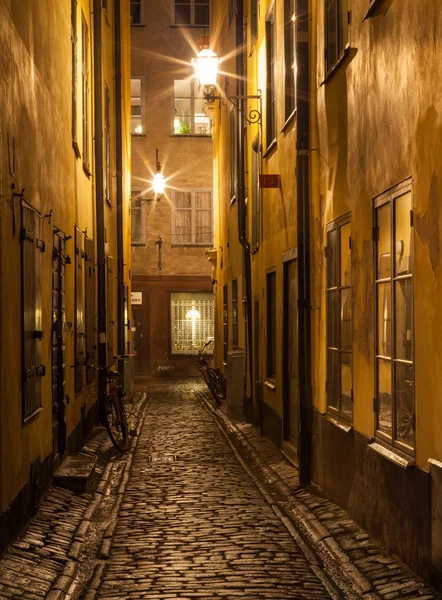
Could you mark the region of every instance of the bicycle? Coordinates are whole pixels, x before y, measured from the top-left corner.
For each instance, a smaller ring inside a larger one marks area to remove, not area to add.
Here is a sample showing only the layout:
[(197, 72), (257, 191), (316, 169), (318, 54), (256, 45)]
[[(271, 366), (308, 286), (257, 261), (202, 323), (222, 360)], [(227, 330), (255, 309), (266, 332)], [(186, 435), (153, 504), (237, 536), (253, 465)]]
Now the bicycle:
[(203, 346), (196, 355), (189, 355), (188, 360), (201, 372), (206, 383), (217, 405), (220, 406), (222, 400), (226, 398), (226, 387), (224, 377), (220, 371), (210, 366), (210, 361), (207, 357), (207, 348), (212, 344), (212, 340), (208, 340)]
[[(113, 361), (108, 367), (95, 367), (91, 365), (89, 367), (105, 373), (106, 383), (106, 392), (104, 397), (104, 401), (100, 406), (100, 419), (105, 427), (113, 444), (118, 450), (123, 451), (127, 449), (128, 441), (128, 428), (125, 410), (123, 400), (125, 394), (121, 380), (121, 376), (120, 372), (112, 369)], [(114, 359), (121, 357), (114, 357)]]

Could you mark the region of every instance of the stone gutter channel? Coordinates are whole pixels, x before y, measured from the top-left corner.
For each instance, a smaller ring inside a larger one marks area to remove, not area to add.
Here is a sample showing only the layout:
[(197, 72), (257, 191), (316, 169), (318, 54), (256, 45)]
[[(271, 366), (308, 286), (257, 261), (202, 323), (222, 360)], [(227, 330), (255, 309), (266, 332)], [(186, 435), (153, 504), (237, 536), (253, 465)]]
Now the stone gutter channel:
[(249, 475), (263, 492), (272, 506), (276, 504), (281, 519), (310, 561), (314, 561), (310, 555), (314, 555), (318, 564), (339, 588), (343, 598), (351, 600), (392, 600), (396, 598), (411, 600), (441, 600), (441, 596), (402, 563), (388, 552), (351, 519), (348, 513), (329, 500), (300, 487), (296, 468), (287, 461), (273, 443), (261, 436), (255, 427), (248, 423), (230, 420), (223, 410), (215, 407), (209, 393), (196, 393), (208, 410), (216, 419), (219, 427), (232, 447), (236, 449)]

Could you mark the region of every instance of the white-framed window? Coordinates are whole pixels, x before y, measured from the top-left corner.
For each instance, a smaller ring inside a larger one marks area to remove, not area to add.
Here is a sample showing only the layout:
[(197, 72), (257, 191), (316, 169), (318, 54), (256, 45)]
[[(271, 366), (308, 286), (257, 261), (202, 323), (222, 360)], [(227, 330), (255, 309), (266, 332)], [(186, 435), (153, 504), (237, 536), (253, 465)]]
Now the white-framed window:
[(139, 78), (131, 78), (131, 135), (143, 135), (145, 132), (145, 113), (144, 90), (144, 78), (137, 77)]
[(174, 11), (172, 20), (175, 25), (183, 25), (201, 27), (208, 27), (210, 23), (210, 0), (174, 0)]
[(141, 190), (132, 190), (131, 195), (131, 245), (134, 246), (146, 245), (146, 215), (145, 211), (146, 207), (145, 201), (141, 200)]
[(172, 195), (173, 210), (172, 211), (172, 245), (188, 245), (211, 246), (213, 242), (213, 223), (212, 200), (212, 190), (208, 189), (196, 189), (194, 190), (173, 190)]
[(173, 126), (173, 133), (176, 135), (183, 135), (206, 136), (210, 135), (211, 129), (211, 123), (210, 119), (204, 112), (204, 105), (206, 102), (202, 88), (199, 91), (196, 82), (187, 79), (185, 80), (174, 80)]
[(329, 412), (337, 414), (345, 419), (352, 420), (353, 414), (352, 357), (353, 328), (352, 319), (351, 255), (351, 243), (350, 214), (327, 224), (327, 371), (327, 403)]
[(413, 453), (415, 448), (414, 352), (413, 344), (414, 334), (413, 291), (414, 268), (412, 182), (408, 180), (375, 199), (374, 204), (375, 209), (376, 285), (376, 378), (375, 404), (376, 428), (377, 436), (409, 453)]
[(130, 0), (130, 12), (131, 26), (144, 25), (144, 0)]
[(196, 354), (203, 344), (214, 337), (214, 309), (213, 294), (209, 292), (171, 292), (170, 297), (171, 331), (170, 329), (171, 349), (171, 354)]

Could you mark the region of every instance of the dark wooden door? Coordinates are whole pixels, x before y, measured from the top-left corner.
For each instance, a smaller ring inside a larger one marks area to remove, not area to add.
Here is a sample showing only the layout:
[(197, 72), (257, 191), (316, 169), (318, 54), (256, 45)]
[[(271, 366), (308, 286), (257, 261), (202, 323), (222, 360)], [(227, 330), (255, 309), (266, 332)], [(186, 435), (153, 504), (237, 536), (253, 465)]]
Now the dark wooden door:
[(291, 460), (297, 463), (298, 455), (299, 433), (299, 387), (298, 364), (298, 285), (297, 259), (284, 263), (284, 310), (283, 314), (284, 324), (283, 330), (284, 334), (283, 375), (283, 449)]
[(53, 235), (52, 287), (52, 412), (53, 434), (53, 449), (54, 461), (59, 462), (65, 451), (66, 447), (65, 389), (65, 267), (66, 263), (65, 242), (65, 235), (59, 231)]

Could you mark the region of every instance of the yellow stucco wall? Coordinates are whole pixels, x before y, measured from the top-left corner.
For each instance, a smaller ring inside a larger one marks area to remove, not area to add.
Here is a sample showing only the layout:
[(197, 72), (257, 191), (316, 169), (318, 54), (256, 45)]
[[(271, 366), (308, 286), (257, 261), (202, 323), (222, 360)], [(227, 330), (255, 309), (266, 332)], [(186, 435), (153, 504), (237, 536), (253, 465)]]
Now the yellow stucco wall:
[[(1, 266), (0, 315), (1, 340), (0, 447), (0, 512), (6, 509), (29, 478), (30, 463), (39, 455), (42, 462), (52, 451), (52, 377), (51, 373), (52, 313), (52, 229), (56, 227), (72, 238), (66, 241), (66, 251), (73, 263), (65, 267), (66, 321), (74, 322), (74, 268), (75, 256), (74, 229), (76, 225), (95, 241), (95, 213), (93, 148), (93, 31), (89, 0), (78, 0), (77, 8), (77, 135), (80, 157), (76, 156), (72, 143), (72, 80), (71, 3), (27, 2), (18, 3), (0, 0), (0, 41), (2, 48), (7, 48), (0, 59), (0, 93), (2, 100), (0, 123)], [(16, 192), (24, 188), (26, 201), (43, 215), (51, 214), (51, 221), (41, 218), (41, 236), (46, 246), (46, 252), (42, 254), (42, 313), (44, 337), (42, 343), (42, 362), (46, 367), (46, 376), (42, 377), (42, 410), (28, 422), (22, 424), (21, 375), (20, 228), (20, 200), (15, 200), (15, 216), (17, 231), (13, 234), (13, 212), (11, 208), (11, 183), (16, 184)], [(95, 400), (94, 385), (85, 386), (76, 397), (74, 387), (74, 334), (73, 330), (66, 333), (65, 376), (65, 394), (70, 397), (66, 410), (67, 435), (71, 434), (80, 421), (82, 405), (87, 413)], [(88, 24), (90, 49), (89, 60), (89, 128), (91, 175), (85, 173), (82, 160), (81, 71), (81, 14)], [(125, 45), (125, 127), (127, 139), (129, 116), (129, 3), (122, 3), (125, 19), (123, 26)], [(109, 87), (113, 91), (113, 63), (112, 28), (103, 22), (104, 41), (103, 52)], [(129, 181), (129, 150), (127, 140), (124, 146), (125, 184), (125, 210), (128, 215)], [(114, 228), (109, 220), (107, 224), (110, 247), (115, 252)], [(128, 220), (126, 216), (125, 242), (128, 247)], [(126, 276), (130, 265), (130, 254), (126, 261)], [(14, 161), (15, 173), (10, 175), (10, 166)], [(115, 175), (115, 164), (111, 163), (111, 173)], [(111, 22), (113, 2), (109, 6)], [(116, 153), (113, 141), (112, 156)]]

